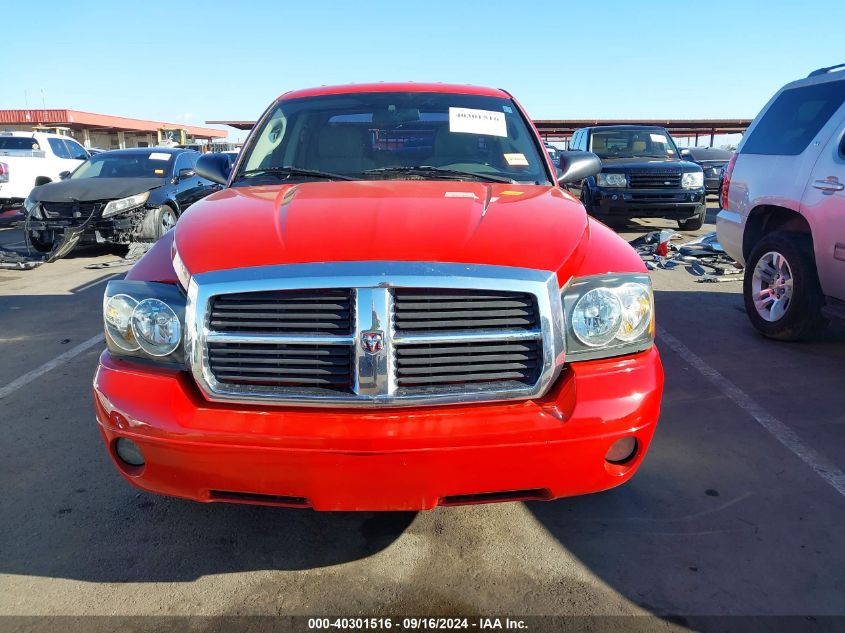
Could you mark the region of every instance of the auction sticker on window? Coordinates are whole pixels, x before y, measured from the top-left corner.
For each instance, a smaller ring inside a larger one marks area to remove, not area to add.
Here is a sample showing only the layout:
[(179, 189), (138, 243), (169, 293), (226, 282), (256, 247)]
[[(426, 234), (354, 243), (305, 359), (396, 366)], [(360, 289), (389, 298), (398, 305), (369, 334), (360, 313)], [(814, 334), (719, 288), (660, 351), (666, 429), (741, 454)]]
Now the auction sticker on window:
[(528, 166), (529, 164), (524, 154), (520, 153), (506, 153), (503, 155), (505, 160), (509, 166)]
[(507, 137), (507, 126), (504, 112), (499, 112), (467, 108), (449, 107), (449, 130), (453, 133), (465, 133), (503, 137)]
[(165, 160), (165, 161), (170, 159), (170, 154), (161, 152), (154, 152), (149, 155), (149, 160)]
[(652, 142), (665, 144), (667, 141), (666, 136), (665, 136), (661, 134), (655, 134), (653, 133), (649, 135)]

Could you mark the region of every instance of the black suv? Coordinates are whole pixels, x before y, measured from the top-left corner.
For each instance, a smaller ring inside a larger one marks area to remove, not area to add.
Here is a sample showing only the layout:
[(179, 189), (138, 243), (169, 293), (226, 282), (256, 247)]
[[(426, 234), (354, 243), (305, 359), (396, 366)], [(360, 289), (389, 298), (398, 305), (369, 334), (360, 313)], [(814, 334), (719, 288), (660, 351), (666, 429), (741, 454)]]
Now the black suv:
[(704, 172), (704, 181), (707, 194), (713, 194), (718, 195), (720, 190), (720, 183), (722, 170), (726, 167), (734, 153), (726, 150), (708, 147), (691, 147), (681, 149), (681, 157), (685, 160), (696, 163), (701, 166)]
[(621, 126), (597, 126), (574, 130), (569, 149), (590, 151), (598, 155), (603, 163), (601, 173), (584, 181), (573, 188), (590, 214), (604, 221), (642, 217), (658, 217), (675, 219), (682, 230), (697, 230), (703, 225), (706, 214), (706, 201), (702, 166), (681, 160), (679, 150), (665, 128), (650, 126), (625, 125)]

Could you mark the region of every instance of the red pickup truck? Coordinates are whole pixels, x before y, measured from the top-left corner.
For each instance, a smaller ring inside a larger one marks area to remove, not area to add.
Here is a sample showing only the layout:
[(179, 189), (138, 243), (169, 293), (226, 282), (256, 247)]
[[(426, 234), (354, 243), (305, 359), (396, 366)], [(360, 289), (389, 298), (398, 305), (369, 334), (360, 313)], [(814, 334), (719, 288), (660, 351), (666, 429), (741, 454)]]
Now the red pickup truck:
[(658, 418), (664, 376), (654, 340), (653, 292), (642, 261), (622, 239), (594, 219), (560, 185), (588, 178), (600, 169), (598, 157), (587, 152), (564, 152), (553, 166), (537, 132), (518, 102), (502, 90), (439, 84), (381, 83), (286, 92), (259, 119), (234, 165), (228, 157), (208, 153), (197, 162), (197, 173), (226, 187), (192, 206), (123, 280), (109, 282), (103, 303), (107, 348), (93, 380), (97, 420), (109, 452), (122, 476), (141, 489), (190, 499), (341, 510), (418, 510), (443, 505), (554, 498), (609, 489), (631, 478), (647, 452)]

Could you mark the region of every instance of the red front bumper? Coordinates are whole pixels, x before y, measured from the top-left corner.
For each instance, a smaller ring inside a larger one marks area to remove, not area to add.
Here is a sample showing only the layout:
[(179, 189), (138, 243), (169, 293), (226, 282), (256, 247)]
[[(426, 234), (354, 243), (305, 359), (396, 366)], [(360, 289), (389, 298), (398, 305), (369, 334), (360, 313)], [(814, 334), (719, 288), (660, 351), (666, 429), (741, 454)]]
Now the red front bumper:
[[(511, 403), (393, 409), (357, 410), (280, 408), (210, 403), (202, 396), (189, 374), (149, 369), (102, 354), (94, 382), (96, 412), (101, 431), (118, 469), (130, 482), (148, 491), (202, 501), (232, 501), (309, 506), (319, 510), (419, 510), (445, 504), (521, 498), (551, 498), (601, 491), (623, 483), (633, 475), (649, 445), (659, 413), (664, 375), (656, 348), (636, 356), (580, 363), (566, 370), (551, 391), (543, 399)], [(606, 451), (617, 439), (633, 435), (640, 446), (635, 457), (624, 466), (605, 462)], [(114, 441), (121, 437), (132, 439), (139, 445), (147, 463), (141, 468), (128, 467), (115, 456)]]

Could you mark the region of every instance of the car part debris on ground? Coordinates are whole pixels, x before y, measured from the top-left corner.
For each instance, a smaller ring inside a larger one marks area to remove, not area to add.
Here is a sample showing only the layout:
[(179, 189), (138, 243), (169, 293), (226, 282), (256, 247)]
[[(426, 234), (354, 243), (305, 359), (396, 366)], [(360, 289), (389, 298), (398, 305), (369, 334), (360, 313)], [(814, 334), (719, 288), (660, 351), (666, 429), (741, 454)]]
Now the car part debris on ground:
[(630, 242), (642, 259), (649, 270), (662, 269), (670, 270), (683, 265), (689, 273), (697, 277), (699, 282), (720, 282), (741, 280), (743, 268), (725, 253), (714, 232), (708, 233), (698, 238), (680, 244), (674, 243), (684, 238), (683, 234), (668, 230), (653, 231)]
[(133, 265), (139, 259), (152, 247), (153, 242), (131, 242), (127, 254), (123, 257), (112, 261), (90, 264), (84, 267), (87, 269), (101, 269), (110, 268)]
[[(66, 229), (61, 239), (56, 241), (52, 249), (46, 253), (40, 253), (32, 247), (26, 238), (21, 242), (0, 249), (0, 269), (13, 270), (31, 270), (46, 263), (50, 263), (62, 258), (71, 252), (78, 244), (87, 226), (87, 221), (76, 227)], [(92, 264), (85, 268), (107, 268), (132, 265), (152, 247), (153, 241), (133, 241), (128, 244), (128, 251), (125, 256), (114, 261)], [(17, 225), (24, 229), (24, 234), (27, 234), (26, 221)]]

